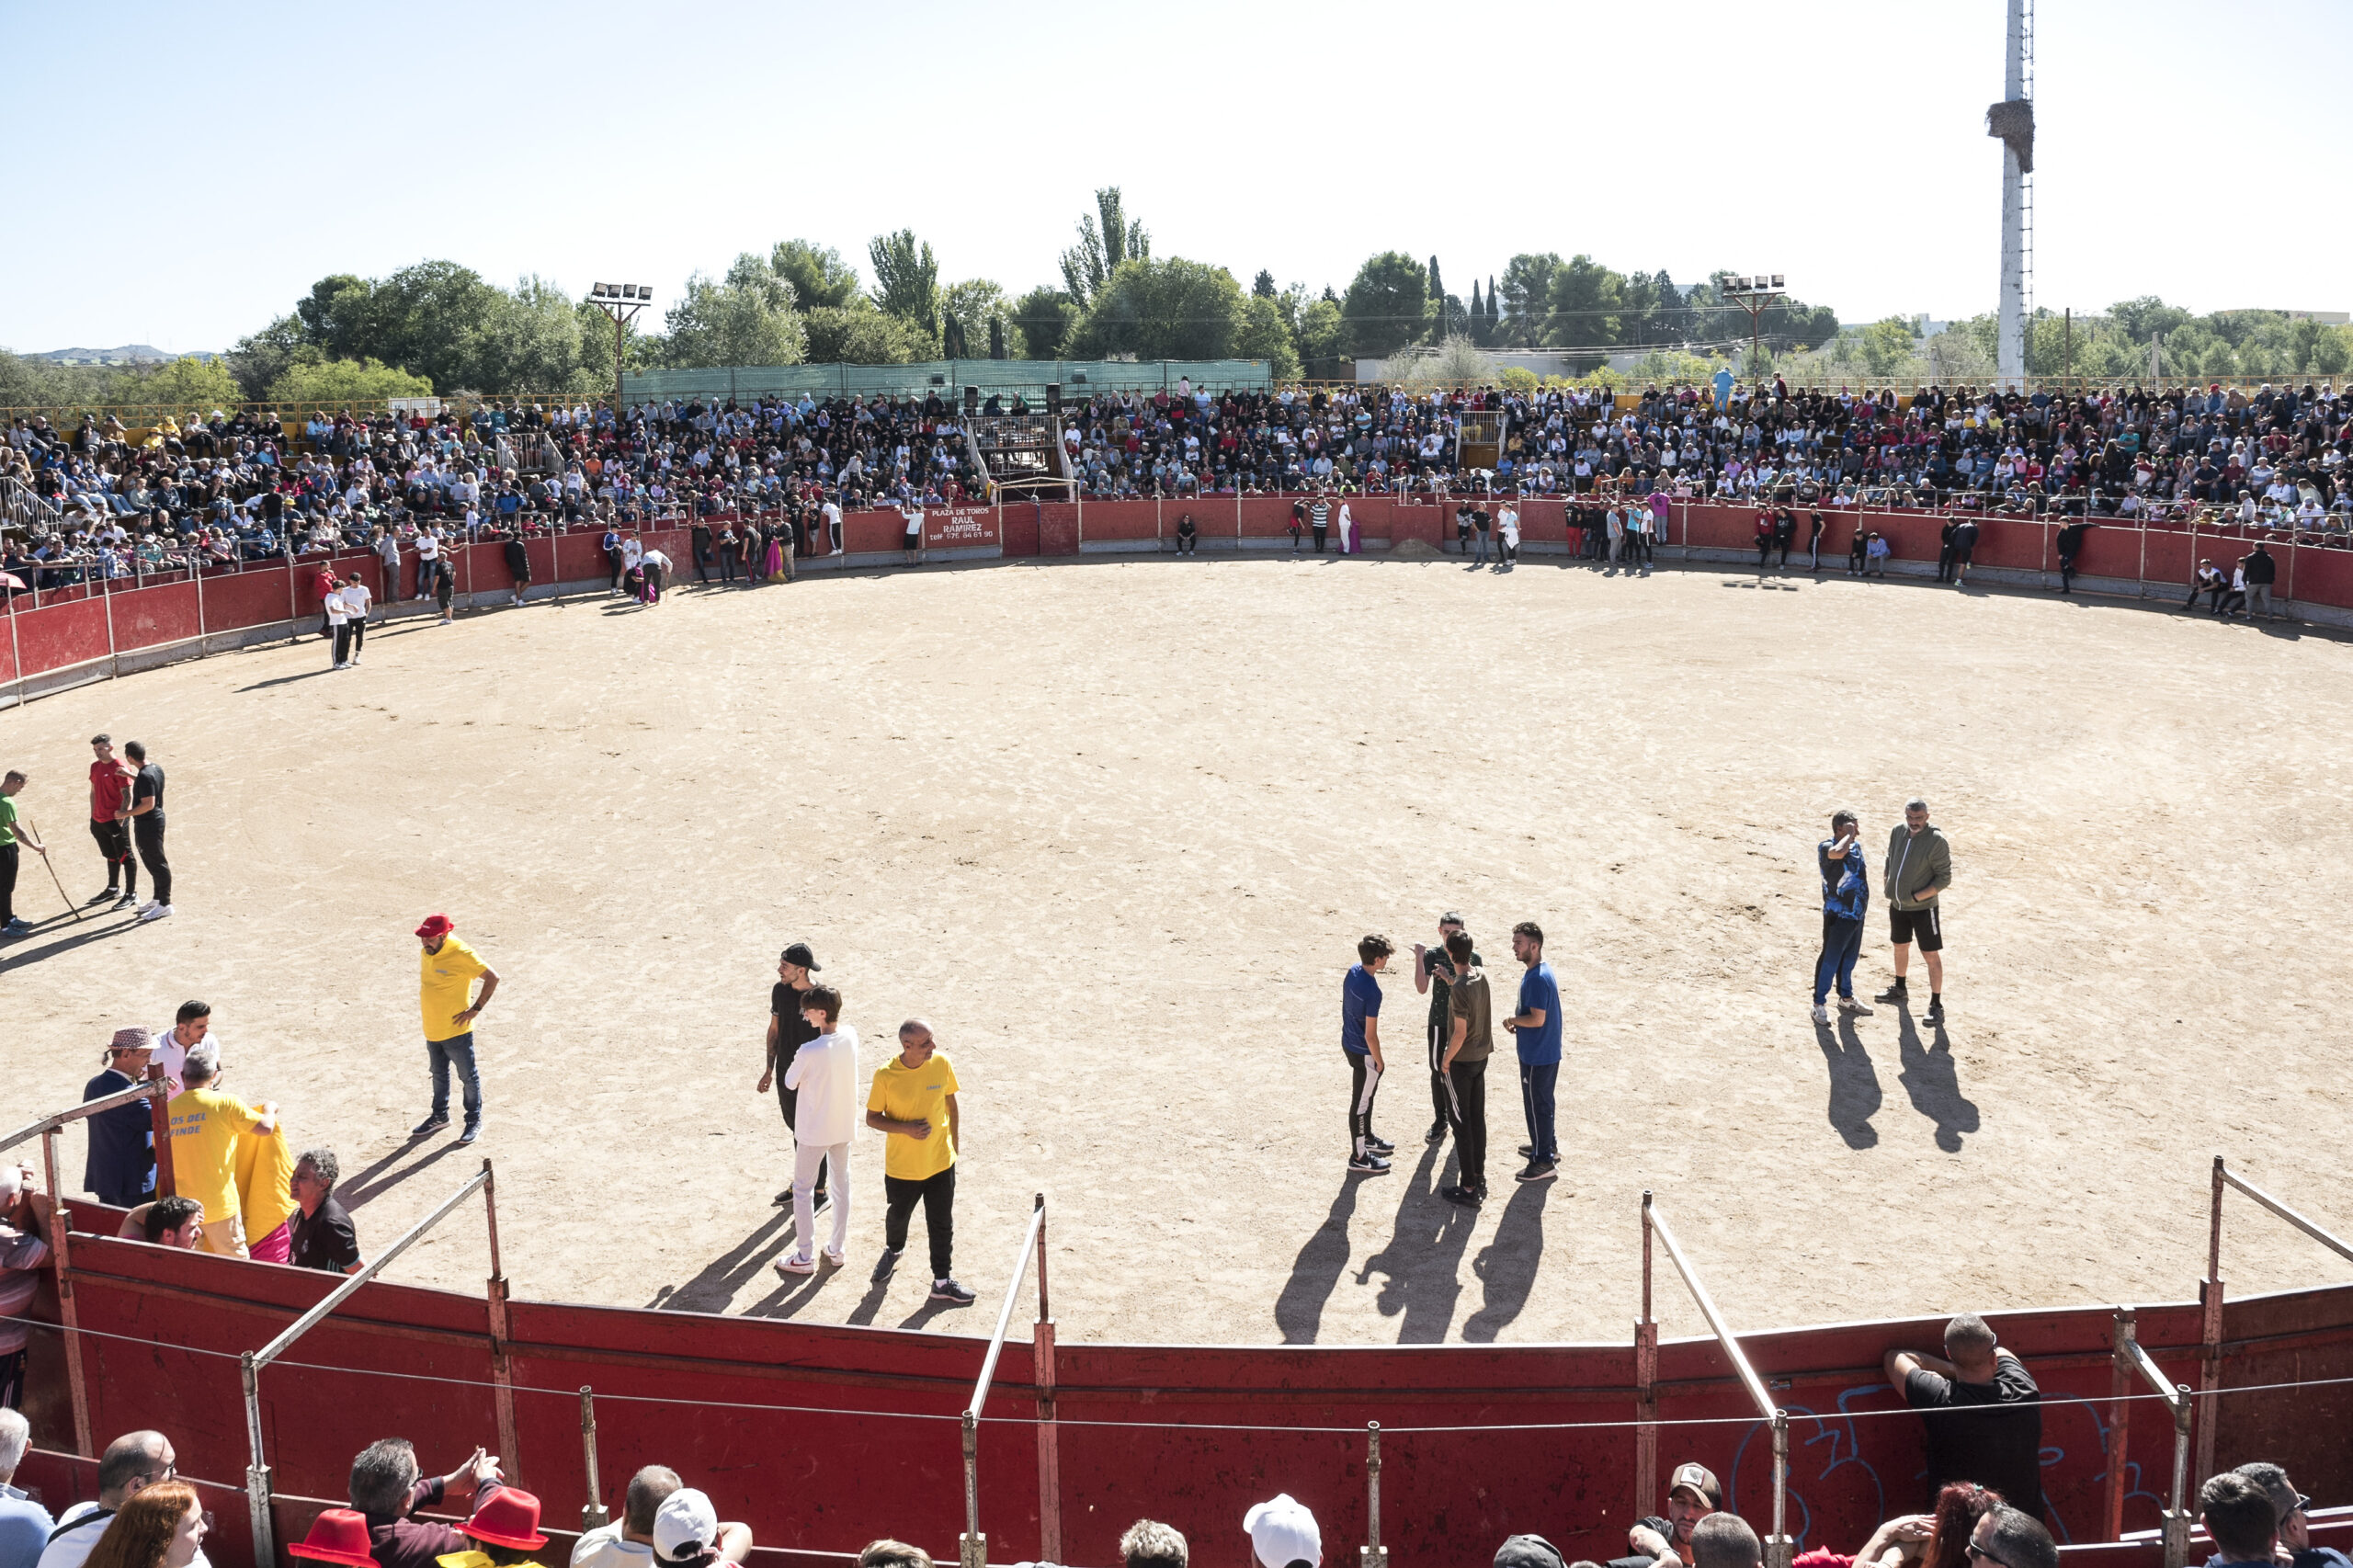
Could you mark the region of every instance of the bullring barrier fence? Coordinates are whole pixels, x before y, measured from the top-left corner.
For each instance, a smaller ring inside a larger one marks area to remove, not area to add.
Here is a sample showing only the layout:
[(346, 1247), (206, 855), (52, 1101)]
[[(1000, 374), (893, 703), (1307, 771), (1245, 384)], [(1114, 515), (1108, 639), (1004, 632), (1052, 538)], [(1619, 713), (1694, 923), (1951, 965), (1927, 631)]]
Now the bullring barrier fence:
[[(353, 550), (111, 580), (7, 596), (7, 642), (0, 651), (0, 706), (94, 680), (282, 636), (298, 636), (321, 621), (318, 568), (361, 576), (385, 613), (413, 606), (399, 591), (415, 583), (415, 551), (403, 551), (397, 585), (371, 551)], [(995, 560), (1173, 550), (1179, 517), (1192, 515), (1203, 551), (1289, 550), (1294, 494), (1220, 494), (1190, 499), (1035, 502), (926, 508), (924, 545), (934, 560)], [(2087, 534), (2076, 562), (2079, 589), (2135, 597), (2185, 595), (2202, 557), (2225, 569), (2260, 540), (2273, 547), (2279, 612), (2321, 624), (2353, 625), (2353, 550), (2258, 528), (2211, 527), (2195, 520), (2178, 523), (2102, 521)], [(1879, 531), (1891, 544), (1893, 574), (1928, 575), (1938, 557), (1944, 514), (1824, 508), (1823, 570), (1838, 572), (1855, 533)], [(2059, 519), (1981, 516), (1972, 579), (2014, 585), (2049, 585), (2057, 582)], [(1655, 552), (1684, 564), (1755, 561), (1755, 506), (1674, 501)], [(1451, 549), (1457, 497), (1402, 498), (1375, 494), (1344, 498), (1370, 550), (1385, 551), (1412, 542)], [(559, 597), (597, 587), (611, 575), (597, 527), (527, 537), (534, 597)], [(845, 514), (839, 544), (817, 538), (795, 560), (800, 570), (895, 562), (904, 536), (902, 513), (886, 509)], [(506, 602), (515, 587), (500, 541), (450, 546), (459, 604)], [(1569, 502), (1553, 496), (1518, 499), (1523, 555), (1560, 555), (1571, 550)], [(688, 518), (629, 531), (672, 560), (674, 585), (694, 572)], [(1330, 549), (1336, 550), (1339, 498), (1334, 497)]]
[[(40, 1447), (17, 1475), (56, 1508), (94, 1493), (97, 1437), (150, 1427), (170, 1436), (191, 1479), (230, 1471), (243, 1449), (248, 1482), (249, 1517), (222, 1513), (210, 1546), (216, 1562), (268, 1562), (341, 1493), (349, 1455), (388, 1433), (418, 1437), (428, 1469), (494, 1430), (506, 1478), (541, 1495), (551, 1527), (581, 1497), (584, 1525), (606, 1513), (600, 1456), (676, 1468), (755, 1527), (771, 1560), (838, 1562), (876, 1534), (958, 1545), (961, 1564), (1017, 1560), (1111, 1563), (1126, 1520), (1159, 1517), (1188, 1531), (1199, 1568), (1244, 1568), (1243, 1509), (1281, 1489), (1309, 1504), (1330, 1542), (1363, 1541), (1358, 1560), (1484, 1562), (1506, 1534), (1541, 1532), (1573, 1556), (1613, 1556), (1628, 1525), (1657, 1507), (1657, 1437), (1725, 1478), (1725, 1507), (1778, 1520), (1772, 1555), (1859, 1540), (1881, 1519), (1924, 1503), (1922, 1425), (1881, 1376), (1886, 1347), (1937, 1345), (1941, 1319), (1733, 1335), (1647, 1193), (1643, 1311), (1632, 1346), (1165, 1346), (1058, 1344), (1044, 1287), (1045, 1199), (1037, 1201), (991, 1337), (511, 1301), (493, 1246), (489, 1286), (477, 1297), (116, 1241), (120, 1211), (75, 1200), (28, 1320), (36, 1328), (26, 1405)], [(2126, 1455), (2127, 1421), (2136, 1403), (2194, 1413), (2202, 1453), (2277, 1460), (2324, 1501), (2353, 1490), (2353, 1455), (2340, 1437), (2353, 1406), (2353, 1284), (2222, 1301), (2215, 1242), (2201, 1301), (2129, 1310), (2057, 1309), (1990, 1314), (2002, 1343), (2026, 1359), (2042, 1386), (2045, 1516), (2075, 1564), (2179, 1568), (2194, 1544), (2176, 1442), (2173, 1486), (2159, 1493)], [(1647, 1243), (1658, 1234), (1712, 1332), (1661, 1343), (1651, 1317)], [(2218, 1162), (2214, 1193), (2234, 1186), (2345, 1257), (2353, 1248)], [(1033, 1257), (1040, 1266), (1030, 1343), (1007, 1334)], [(2317, 1539), (2353, 1542), (2353, 1508), (2316, 1509)], [(491, 1179), (485, 1168), (388, 1251), (381, 1263)], [(983, 1453), (1015, 1461), (986, 1472), (992, 1535), (979, 1533)], [(2195, 1360), (2228, 1377), (2194, 1393), (2179, 1379)], [(1033, 1428), (1035, 1470), (1001, 1439)], [(277, 1356), (269, 1388), (252, 1379), (259, 1356)], [(2133, 1375), (2167, 1382), (2165, 1393), (2131, 1393)], [(300, 1332), (309, 1360), (283, 1354)]]

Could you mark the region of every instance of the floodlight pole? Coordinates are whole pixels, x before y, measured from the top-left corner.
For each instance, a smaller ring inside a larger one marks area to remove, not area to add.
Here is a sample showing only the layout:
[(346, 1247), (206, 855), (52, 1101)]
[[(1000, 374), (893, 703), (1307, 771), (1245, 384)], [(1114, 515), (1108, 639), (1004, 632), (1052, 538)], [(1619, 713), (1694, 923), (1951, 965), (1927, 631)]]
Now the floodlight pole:
[(613, 403), (616, 437), (623, 426), (622, 370), (626, 325), (651, 302), (642, 297), (631, 300), (616, 293), (605, 293), (605, 286), (600, 285), (589, 295), (589, 301), (612, 319), (615, 326), (615, 387)]
[(1744, 285), (1722, 290), (1722, 297), (1730, 302), (1746, 310), (1752, 318), (1752, 354), (1747, 369), (1753, 381), (1756, 375), (1756, 363), (1761, 355), (1761, 312), (1776, 301), (1786, 299), (1786, 290), (1779, 287), (1767, 285), (1761, 276), (1754, 285)]

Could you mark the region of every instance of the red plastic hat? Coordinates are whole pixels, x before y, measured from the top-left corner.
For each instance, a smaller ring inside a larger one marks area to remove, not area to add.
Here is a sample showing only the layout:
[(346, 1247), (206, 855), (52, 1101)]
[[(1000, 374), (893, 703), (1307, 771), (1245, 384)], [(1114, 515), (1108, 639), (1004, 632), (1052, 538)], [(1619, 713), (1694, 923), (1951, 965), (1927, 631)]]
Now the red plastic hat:
[(502, 1487), (492, 1494), (461, 1528), (464, 1534), (488, 1543), (518, 1550), (535, 1550), (547, 1544), (547, 1538), (538, 1531), (541, 1506), (536, 1495), (510, 1487)]
[(430, 940), (448, 936), (454, 928), (453, 924), (446, 914), (434, 914), (426, 917), (414, 934), (421, 939)]
[(347, 1508), (325, 1508), (315, 1517), (304, 1540), (287, 1547), (290, 1555), (344, 1565), (347, 1568), (373, 1568), (370, 1537), (364, 1515)]

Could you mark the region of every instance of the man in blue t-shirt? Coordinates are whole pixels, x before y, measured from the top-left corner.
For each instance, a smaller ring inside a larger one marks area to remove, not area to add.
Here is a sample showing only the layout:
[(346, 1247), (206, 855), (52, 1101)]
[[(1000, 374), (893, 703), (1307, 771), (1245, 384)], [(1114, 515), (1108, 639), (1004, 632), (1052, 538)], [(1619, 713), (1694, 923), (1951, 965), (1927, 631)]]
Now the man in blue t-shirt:
[(1543, 933), (1534, 922), (1521, 922), (1513, 928), (1513, 953), (1525, 966), (1515, 1015), (1502, 1023), (1514, 1035), (1519, 1062), (1524, 1110), (1530, 1140), (1522, 1149), (1529, 1163), (1515, 1178), (1523, 1184), (1552, 1180), (1557, 1173), (1558, 1156), (1554, 1101), (1562, 1047), (1561, 1006), (1557, 981), (1542, 955)]
[(1818, 1026), (1828, 1026), (1832, 1020), (1826, 1007), (1828, 994), (1836, 983), (1841, 1014), (1862, 1010), (1853, 994), (1852, 973), (1858, 958), (1869, 898), (1868, 867), (1859, 841), (1859, 819), (1853, 812), (1841, 810), (1832, 819), (1833, 837), (1817, 845), (1817, 855), (1823, 894), (1823, 940), (1816, 966), (1812, 1019)]
[(1367, 1175), (1389, 1174), (1393, 1144), (1372, 1134), (1371, 1111), (1384, 1066), (1378, 1021), (1382, 994), (1376, 978), (1394, 949), (1387, 937), (1377, 934), (1365, 936), (1358, 945), (1359, 962), (1347, 970), (1343, 991), (1342, 1050), (1351, 1070), (1348, 1171)]

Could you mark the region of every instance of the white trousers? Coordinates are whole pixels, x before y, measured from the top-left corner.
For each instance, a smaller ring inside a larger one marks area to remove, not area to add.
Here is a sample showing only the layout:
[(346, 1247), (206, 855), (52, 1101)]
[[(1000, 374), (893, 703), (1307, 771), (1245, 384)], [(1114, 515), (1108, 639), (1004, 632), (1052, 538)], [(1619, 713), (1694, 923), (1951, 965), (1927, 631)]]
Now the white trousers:
[(796, 1143), (792, 1204), (796, 1231), (796, 1252), (804, 1256), (813, 1256), (814, 1214), (813, 1193), (821, 1165), (830, 1160), (829, 1193), (832, 1219), (831, 1241), (825, 1251), (837, 1256), (845, 1252), (847, 1236), (850, 1187), (848, 1142), (825, 1146), (803, 1142)]

